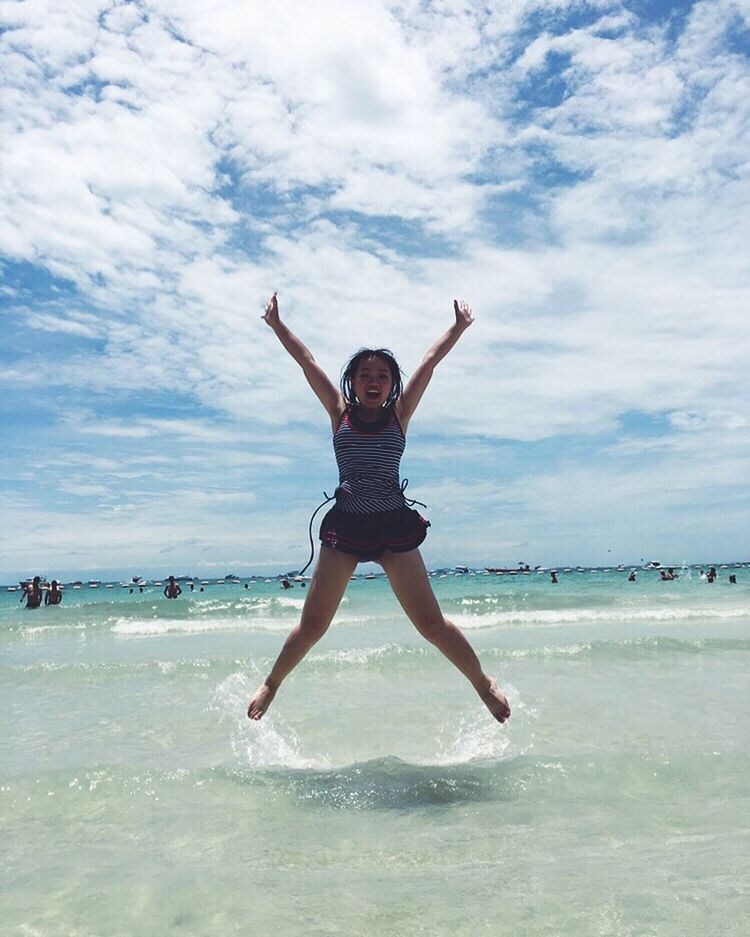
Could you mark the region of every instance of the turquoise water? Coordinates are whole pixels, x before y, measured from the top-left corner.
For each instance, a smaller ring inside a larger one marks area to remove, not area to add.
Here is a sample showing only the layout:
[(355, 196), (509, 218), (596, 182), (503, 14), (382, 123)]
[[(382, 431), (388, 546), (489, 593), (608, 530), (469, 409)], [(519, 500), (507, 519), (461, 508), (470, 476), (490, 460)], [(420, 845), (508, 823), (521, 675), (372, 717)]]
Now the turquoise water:
[(267, 671), (304, 601), (304, 590), (281, 591), (278, 582), (212, 586), (169, 603), (157, 587), (132, 596), (125, 590), (66, 590), (63, 606), (25, 612), (13, 592), (0, 595), (0, 705), (3, 753), (0, 768), (0, 932), (14, 935), (255, 934), (272, 927), (280, 935), (675, 935), (743, 935), (750, 933), (750, 789), (750, 569), (730, 569), (709, 585), (692, 572), (669, 584), (644, 571), (634, 585), (621, 573), (561, 573), (557, 587), (546, 576), (434, 576), (434, 587), (447, 615), (460, 624), (509, 696), (514, 715), (504, 727), (494, 722), (463, 679), (407, 622), (383, 579), (353, 581), (328, 635), (284, 684), (266, 718), (256, 725), (245, 718), (247, 699)]

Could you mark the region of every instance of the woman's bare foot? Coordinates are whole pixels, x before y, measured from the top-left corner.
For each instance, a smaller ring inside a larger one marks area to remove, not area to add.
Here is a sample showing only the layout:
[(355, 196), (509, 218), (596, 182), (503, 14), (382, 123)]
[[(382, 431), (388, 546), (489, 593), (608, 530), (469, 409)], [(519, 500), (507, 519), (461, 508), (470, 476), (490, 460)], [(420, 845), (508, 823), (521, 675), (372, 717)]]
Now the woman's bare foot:
[(265, 682), (256, 692), (249, 702), (247, 713), (249, 719), (257, 721), (261, 719), (273, 700), (277, 690), (273, 688)]
[(477, 688), (480, 697), (492, 714), (500, 723), (504, 723), (510, 717), (511, 713), (510, 707), (506, 698), (499, 688), (494, 678), (487, 678), (487, 682), (482, 686)]

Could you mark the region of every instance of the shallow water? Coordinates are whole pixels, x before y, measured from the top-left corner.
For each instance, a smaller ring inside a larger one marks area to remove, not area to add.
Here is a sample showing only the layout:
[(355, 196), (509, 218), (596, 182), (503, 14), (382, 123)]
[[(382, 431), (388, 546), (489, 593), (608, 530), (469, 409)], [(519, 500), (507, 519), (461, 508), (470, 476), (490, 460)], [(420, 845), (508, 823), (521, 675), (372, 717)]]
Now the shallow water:
[(169, 603), (158, 589), (130, 596), (126, 590), (67, 591), (62, 607), (20, 611), (17, 593), (0, 596), (0, 704), (3, 744), (0, 791), (3, 934), (83, 935), (248, 934), (272, 927), (278, 934), (389, 934), (670, 935), (748, 934), (750, 723), (750, 570), (737, 570), (739, 584), (701, 582), (695, 573), (668, 584), (645, 572), (634, 585), (621, 573), (563, 574), (554, 588), (546, 577), (450, 576), (433, 580), (445, 612), (465, 629), (485, 664), (506, 689), (514, 712), (507, 726), (496, 725), (460, 675), (415, 633), (382, 579), (352, 582), (331, 631), (287, 681), (261, 724), (245, 719), (246, 703), (299, 614), (304, 592), (281, 593), (278, 583), (216, 586)]

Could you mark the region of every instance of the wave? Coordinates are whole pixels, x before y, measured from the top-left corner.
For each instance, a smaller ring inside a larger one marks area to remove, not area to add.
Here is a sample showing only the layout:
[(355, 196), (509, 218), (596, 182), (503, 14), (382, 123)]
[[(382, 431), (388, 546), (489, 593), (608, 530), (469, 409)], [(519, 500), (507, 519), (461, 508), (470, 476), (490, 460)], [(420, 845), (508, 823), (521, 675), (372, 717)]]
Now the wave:
[[(711, 654), (745, 652), (750, 651), (750, 639), (699, 638), (687, 639), (659, 636), (647, 636), (635, 638), (617, 639), (522, 648), (482, 648), (480, 656), (504, 660), (563, 658), (594, 656), (611, 657), (635, 657), (657, 654)], [(396, 660), (407, 660), (435, 656), (436, 652), (431, 646), (389, 644), (381, 646), (329, 651), (311, 654), (306, 658), (308, 665), (337, 668), (362, 666), (369, 667), (375, 664), (387, 664)]]
[(124, 637), (134, 636), (141, 637), (153, 635), (178, 634), (195, 634), (219, 631), (251, 631), (284, 632), (289, 631), (290, 623), (288, 619), (256, 618), (223, 618), (189, 621), (182, 619), (168, 619), (136, 620), (125, 618), (118, 619), (110, 629), (113, 634)]
[(669, 622), (750, 619), (750, 607), (688, 607), (666, 607), (635, 608), (631, 607), (615, 607), (604, 610), (597, 610), (577, 608), (571, 609), (547, 609), (517, 610), (475, 615), (467, 614), (451, 615), (451, 620), (460, 627), (468, 630), (508, 626), (529, 625), (548, 627), (571, 624), (602, 624), (618, 622)]
[[(660, 636), (643, 637), (518, 648), (483, 648), (480, 657), (500, 662), (505, 661), (561, 659), (642, 659), (657, 656), (738, 654), (750, 652), (750, 639), (697, 638), (688, 639)], [(32, 677), (37, 674), (46, 679), (53, 675), (84, 675), (91, 677), (123, 676), (130, 673), (152, 673), (163, 676), (221, 673), (230, 670), (236, 673), (237, 668), (259, 674), (268, 670), (273, 658), (227, 657), (159, 659), (140, 661), (65, 662), (37, 661), (32, 663), (0, 665), (0, 674)], [(312, 652), (306, 658), (303, 666), (311, 671), (323, 673), (363, 669), (394, 669), (399, 666), (423, 668), (430, 660), (441, 660), (431, 645), (390, 644)], [(445, 751), (451, 750), (452, 742), (444, 742)]]
[(193, 673), (206, 673), (250, 665), (248, 661), (235, 658), (229, 659), (184, 658), (169, 660), (86, 662), (82, 661), (64, 662), (42, 661), (26, 664), (0, 665), (0, 672), (7, 676), (16, 675), (39, 675), (46, 679), (54, 675), (74, 675), (78, 674), (94, 677), (124, 676), (131, 674), (143, 674), (152, 673), (167, 676), (187, 675)]

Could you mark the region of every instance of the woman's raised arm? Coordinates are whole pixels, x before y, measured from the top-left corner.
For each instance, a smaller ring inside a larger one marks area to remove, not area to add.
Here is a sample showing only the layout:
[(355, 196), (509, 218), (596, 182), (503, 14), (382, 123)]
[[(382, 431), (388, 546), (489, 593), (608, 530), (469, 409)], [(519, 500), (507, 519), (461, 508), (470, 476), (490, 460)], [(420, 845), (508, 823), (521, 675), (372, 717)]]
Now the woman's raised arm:
[(335, 428), (345, 408), (343, 396), (315, 360), (311, 352), (302, 342), (280, 319), (276, 292), (269, 300), (262, 318), (273, 330), (286, 350), (300, 366), (310, 386), (329, 414)]
[(454, 300), (455, 322), (447, 332), (429, 349), (422, 361), (408, 382), (398, 404), (398, 414), (404, 432), (431, 379), (435, 367), (448, 353), (454, 346), (465, 330), (473, 323), (474, 319), (471, 309), (462, 301)]

